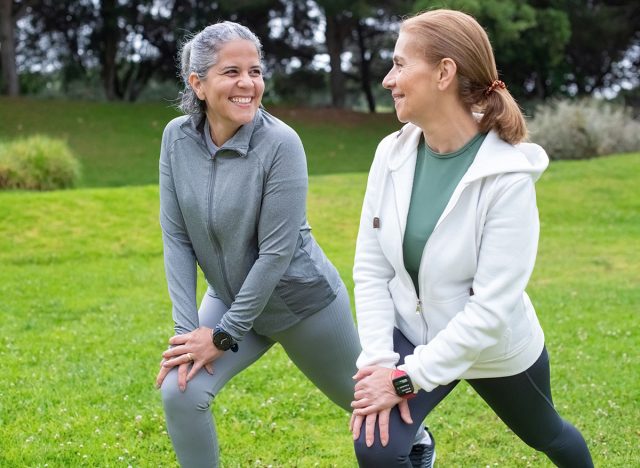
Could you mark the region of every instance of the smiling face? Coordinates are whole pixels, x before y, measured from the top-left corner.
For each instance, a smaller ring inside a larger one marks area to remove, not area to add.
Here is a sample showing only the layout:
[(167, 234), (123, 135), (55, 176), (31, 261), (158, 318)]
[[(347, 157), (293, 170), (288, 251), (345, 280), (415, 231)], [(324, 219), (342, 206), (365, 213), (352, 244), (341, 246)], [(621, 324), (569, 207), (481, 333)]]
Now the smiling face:
[(388, 73), (383, 80), (383, 87), (391, 91), (398, 120), (404, 123), (410, 122), (422, 127), (421, 123), (428, 116), (429, 112), (433, 108), (438, 95), (437, 67), (430, 65), (426, 60), (422, 51), (410, 33), (401, 32), (395, 45), (392, 69)]
[(225, 44), (219, 51), (217, 63), (209, 69), (205, 80), (200, 80), (195, 73), (190, 74), (189, 81), (198, 98), (206, 102), (206, 113), (213, 135), (214, 142), (219, 146), (232, 137), (241, 126), (252, 121), (259, 107), (264, 90), (264, 84), (259, 54), (254, 43), (248, 40), (235, 40)]

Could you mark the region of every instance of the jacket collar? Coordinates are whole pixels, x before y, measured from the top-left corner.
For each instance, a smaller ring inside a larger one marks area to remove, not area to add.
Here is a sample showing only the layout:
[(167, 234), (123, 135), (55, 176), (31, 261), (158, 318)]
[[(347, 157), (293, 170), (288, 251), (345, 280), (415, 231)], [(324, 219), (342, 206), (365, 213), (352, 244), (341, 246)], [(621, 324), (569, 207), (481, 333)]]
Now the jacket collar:
[[(262, 116), (263, 109), (261, 106), (256, 113), (252, 121), (241, 126), (236, 133), (219, 148), (218, 151), (223, 150), (232, 151), (238, 153), (241, 157), (246, 157), (250, 146), (251, 138), (258, 123)], [(188, 135), (200, 142), (206, 147), (204, 139), (205, 113), (191, 114), (181, 125), (182, 130)]]
[[(467, 184), (475, 180), (502, 173), (519, 172), (530, 173), (535, 182), (543, 172), (547, 168), (549, 161), (547, 154), (540, 146), (532, 143), (521, 143), (514, 146), (500, 139), (496, 132), (490, 131), (481, 146), (473, 162), (461, 180), (461, 184)], [(394, 144), (387, 163), (390, 173), (400, 170), (408, 161), (412, 161), (414, 168), (418, 144), (423, 131), (418, 127), (409, 123), (397, 132)]]

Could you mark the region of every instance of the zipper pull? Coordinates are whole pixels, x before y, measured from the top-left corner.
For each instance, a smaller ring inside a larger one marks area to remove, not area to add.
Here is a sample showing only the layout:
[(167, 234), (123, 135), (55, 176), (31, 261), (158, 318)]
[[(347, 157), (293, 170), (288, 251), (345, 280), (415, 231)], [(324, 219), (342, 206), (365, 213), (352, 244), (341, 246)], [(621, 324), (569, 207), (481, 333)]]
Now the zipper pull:
[(422, 312), (422, 304), (420, 299), (418, 297), (417, 301), (416, 310), (416, 314), (421, 314)]

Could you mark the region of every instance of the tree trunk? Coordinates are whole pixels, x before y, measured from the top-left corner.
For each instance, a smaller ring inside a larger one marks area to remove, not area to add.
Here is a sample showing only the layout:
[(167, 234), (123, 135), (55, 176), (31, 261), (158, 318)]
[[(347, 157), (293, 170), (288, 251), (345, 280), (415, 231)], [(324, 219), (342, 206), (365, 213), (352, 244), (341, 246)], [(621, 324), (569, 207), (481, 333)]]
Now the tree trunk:
[(118, 26), (118, 18), (116, 10), (117, 4), (117, 0), (102, 0), (101, 5), (102, 30), (100, 35), (102, 43), (101, 63), (102, 67), (102, 77), (106, 98), (111, 101), (118, 99), (116, 65), (116, 56), (117, 52), (119, 35)]
[(0, 62), (2, 71), (3, 89), (3, 93), (10, 96), (19, 96), (19, 84), (15, 56), (14, 18), (12, 14), (12, 0), (0, 0)]
[(367, 58), (367, 52), (363, 32), (364, 34), (361, 20), (358, 20), (357, 25), (357, 35), (360, 54), (360, 64), (361, 86), (367, 100), (368, 108), (370, 113), (376, 113), (376, 105), (371, 86), (370, 58)]
[(344, 108), (346, 98), (345, 79), (341, 69), (341, 55), (343, 47), (343, 42), (342, 33), (340, 25), (340, 19), (335, 15), (330, 15), (326, 14), (326, 43), (330, 59), (330, 64), (331, 68), (330, 75), (330, 87), (333, 107)]

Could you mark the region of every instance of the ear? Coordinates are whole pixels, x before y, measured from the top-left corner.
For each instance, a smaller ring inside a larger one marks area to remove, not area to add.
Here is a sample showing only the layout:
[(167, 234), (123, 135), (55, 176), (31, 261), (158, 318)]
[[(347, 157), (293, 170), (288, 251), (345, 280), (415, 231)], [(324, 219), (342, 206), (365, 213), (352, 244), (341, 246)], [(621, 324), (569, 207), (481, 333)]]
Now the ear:
[(198, 76), (195, 72), (192, 72), (189, 76), (188, 81), (191, 87), (194, 91), (196, 95), (200, 100), (204, 100), (204, 94), (202, 91), (201, 87), (202, 83)]
[(438, 89), (442, 90), (446, 90), (450, 86), (454, 79), (457, 73), (457, 67), (456, 62), (449, 58), (444, 58), (439, 62), (438, 67)]

